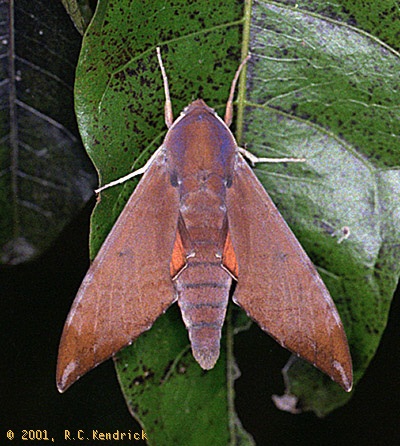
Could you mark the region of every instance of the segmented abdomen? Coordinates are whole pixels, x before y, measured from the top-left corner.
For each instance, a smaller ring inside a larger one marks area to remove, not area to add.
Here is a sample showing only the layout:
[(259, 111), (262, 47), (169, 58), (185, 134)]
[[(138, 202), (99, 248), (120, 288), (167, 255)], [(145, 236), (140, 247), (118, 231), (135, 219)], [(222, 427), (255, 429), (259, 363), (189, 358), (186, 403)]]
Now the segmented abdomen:
[[(206, 246), (202, 246), (202, 250), (198, 250), (195, 257), (189, 259), (186, 268), (178, 277), (175, 282), (178, 293), (178, 301), (184, 322), (188, 330), (194, 357), (203, 369), (209, 369), (213, 368), (219, 356), (221, 332), (225, 317), (232, 277), (222, 268), (220, 259), (207, 259), (203, 250)], [(209, 252), (213, 251), (212, 246)]]

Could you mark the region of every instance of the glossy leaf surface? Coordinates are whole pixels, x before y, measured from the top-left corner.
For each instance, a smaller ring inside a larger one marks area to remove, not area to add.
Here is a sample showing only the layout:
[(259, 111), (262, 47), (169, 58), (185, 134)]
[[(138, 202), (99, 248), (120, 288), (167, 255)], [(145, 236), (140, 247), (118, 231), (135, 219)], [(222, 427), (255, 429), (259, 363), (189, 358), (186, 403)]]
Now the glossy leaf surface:
[(22, 0), (17, 2), (2, 2), (0, 6), (2, 44), (1, 49), (1, 74), (0, 93), (1, 97), (0, 130), (0, 264), (18, 264), (34, 259), (50, 246), (71, 218), (92, 196), (95, 183), (95, 173), (82, 147), (73, 111), (73, 95), (74, 73), (81, 40), (61, 5), (56, 2), (49, 4), (43, 1), (31, 2)]

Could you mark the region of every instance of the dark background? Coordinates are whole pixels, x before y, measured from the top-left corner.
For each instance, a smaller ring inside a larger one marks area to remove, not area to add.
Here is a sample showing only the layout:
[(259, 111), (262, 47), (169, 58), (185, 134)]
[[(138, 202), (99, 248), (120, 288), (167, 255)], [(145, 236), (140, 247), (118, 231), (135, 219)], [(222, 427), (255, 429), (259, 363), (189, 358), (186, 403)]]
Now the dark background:
[[(107, 361), (75, 384), (62, 396), (56, 391), (55, 372), (58, 343), (67, 313), (88, 266), (88, 225), (93, 201), (63, 233), (53, 248), (41, 258), (29, 264), (0, 270), (0, 302), (2, 351), (0, 397), (0, 444), (6, 444), (5, 433), (9, 428), (18, 434), (23, 429), (46, 429), (57, 439), (63, 438), (64, 429), (102, 430), (140, 431), (140, 427), (131, 418), (119, 389), (112, 361)], [(283, 387), (280, 372), (289, 355), (253, 324), (249, 331), (236, 337), (236, 352), (242, 376), (236, 383), (236, 401), (238, 413), (245, 427), (254, 437), (258, 445), (321, 445), (384, 446), (400, 445), (400, 402), (399, 353), (400, 337), (399, 294), (398, 292), (390, 313), (389, 323), (380, 347), (365, 376), (357, 387), (350, 403), (322, 420), (312, 414), (294, 415), (278, 411), (270, 399), (271, 394), (283, 394)], [(8, 444), (27, 444), (16, 439)], [(132, 444), (145, 444), (133, 440)]]

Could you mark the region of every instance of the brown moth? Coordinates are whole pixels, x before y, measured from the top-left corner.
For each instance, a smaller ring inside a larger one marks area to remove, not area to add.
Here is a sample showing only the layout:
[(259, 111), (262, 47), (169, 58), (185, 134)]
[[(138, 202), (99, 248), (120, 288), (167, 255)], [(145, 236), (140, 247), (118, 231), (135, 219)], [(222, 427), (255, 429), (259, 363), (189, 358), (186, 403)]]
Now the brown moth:
[[(166, 75), (158, 48), (158, 55), (166, 94), (165, 117), (168, 130), (163, 143), (144, 168), (106, 186), (117, 184), (137, 174), (144, 174), (97, 255), (83, 281), (66, 321), (60, 344), (57, 371), (57, 387), (62, 393), (81, 376), (131, 343), (142, 333), (150, 328), (156, 319), (177, 300), (188, 331), (194, 358), (204, 370), (212, 369), (219, 356), (221, 331), (224, 321), (232, 279), (238, 282), (232, 299), (262, 328), (283, 346), (311, 363), (327, 374), (348, 392), (352, 386), (352, 364), (346, 337), (340, 317), (328, 291), (315, 268), (242, 155), (248, 153), (238, 146), (229, 128), (232, 119), (234, 91), (240, 72), (248, 58), (242, 62), (233, 80), (224, 121), (200, 99), (193, 101), (174, 122)], [(258, 159), (254, 161), (297, 161), (289, 159), (277, 160)]]

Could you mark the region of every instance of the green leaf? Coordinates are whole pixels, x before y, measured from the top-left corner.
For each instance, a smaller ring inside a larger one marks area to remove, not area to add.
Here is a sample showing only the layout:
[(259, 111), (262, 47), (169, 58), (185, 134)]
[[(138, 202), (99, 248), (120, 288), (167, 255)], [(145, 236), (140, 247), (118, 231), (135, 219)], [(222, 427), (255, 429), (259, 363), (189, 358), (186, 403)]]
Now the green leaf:
[(47, 249), (72, 217), (92, 195), (95, 182), (94, 171), (87, 156), (83, 151), (73, 111), (73, 94), (74, 72), (81, 40), (66, 16), (61, 4), (54, 2), (20, 0), (14, 7), (14, 2), (2, 2), (0, 8), (1, 34), (2, 38), (1, 53), (2, 57), (0, 90), (2, 98), (0, 140), (0, 263), (16, 264), (31, 260)]
[[(193, 98), (201, 97), (222, 115), (233, 75), (242, 56), (250, 50), (252, 57), (248, 69), (247, 86), (242, 82), (238, 92), (237, 133), (250, 151), (261, 156), (294, 156), (307, 158), (305, 163), (274, 165), (257, 165), (255, 171), (318, 268), (340, 311), (351, 346), (356, 380), (361, 377), (374, 354), (385, 326), (391, 298), (398, 279), (399, 209), (398, 191), (400, 182), (395, 153), (400, 131), (398, 86), (399, 56), (394, 50), (354, 24), (354, 19), (340, 7), (318, 2), (307, 2), (290, 5), (260, 2), (250, 3), (218, 1), (174, 2), (155, 1), (147, 4), (122, 0), (117, 3), (103, 0), (99, 4), (84, 39), (76, 80), (76, 109), (82, 138), (104, 184), (142, 166), (160, 144), (165, 133), (163, 86), (154, 48), (160, 45), (169, 80), (173, 105), (176, 116)], [(186, 331), (177, 310), (174, 306), (130, 347), (119, 354), (116, 361), (120, 381), (130, 410), (150, 435), (148, 444), (252, 444), (252, 439), (241, 427), (233, 408), (233, 382), (236, 375), (232, 332), (243, 325), (244, 313), (237, 309), (225, 325), (221, 356), (213, 371), (203, 372), (193, 360)], [(322, 415), (344, 403), (350, 397), (317, 370), (302, 366), (304, 373), (302, 379), (293, 365), (287, 372), (288, 392), (295, 393), (301, 406)], [(138, 181), (131, 181), (103, 192), (92, 218), (91, 253), (93, 258)], [(344, 227), (350, 230), (347, 239), (342, 236)]]
[[(249, 75), (251, 84), (246, 105), (246, 125), (244, 139), (253, 152), (260, 156), (294, 156), (307, 158), (305, 163), (288, 166), (257, 165), (256, 172), (278, 207), (317, 266), (339, 309), (350, 342), (356, 383), (362, 375), (376, 351), (386, 323), (391, 301), (399, 276), (399, 200), (400, 178), (397, 153), (400, 129), (400, 93), (398, 87), (399, 55), (374, 37), (320, 13), (305, 10), (299, 3), (297, 8), (283, 8), (259, 1), (253, 7), (250, 39), (253, 57)], [(349, 395), (338, 393), (337, 387), (306, 365), (297, 360), (288, 371), (288, 393), (294, 393), (300, 400), (300, 406), (321, 416), (349, 399)], [(342, 228), (349, 228), (349, 238), (340, 240)], [(305, 369), (309, 378), (304, 381)]]
[[(174, 444), (197, 445), (203, 444), (224, 445), (254, 445), (253, 439), (243, 429), (234, 410), (233, 380), (238, 376), (231, 349), (223, 350), (216, 366), (209, 372), (204, 372), (194, 360), (187, 339), (187, 333), (182, 321), (178, 307), (174, 306), (168, 310), (166, 317), (160, 317), (149, 331), (140, 336), (131, 348), (124, 349), (115, 359), (119, 380), (132, 415), (140, 422), (149, 439), (149, 444)], [(232, 337), (233, 333), (227, 333), (222, 342), (227, 344), (226, 338)], [(153, 348), (157, 344), (157, 354)], [(233, 330), (230, 323), (228, 330)]]

